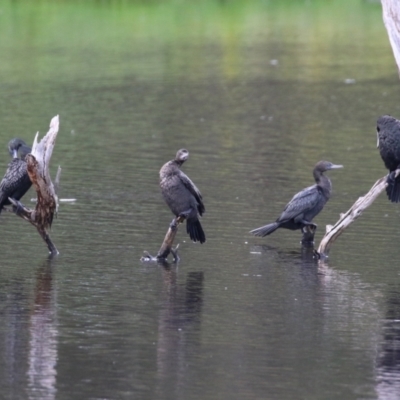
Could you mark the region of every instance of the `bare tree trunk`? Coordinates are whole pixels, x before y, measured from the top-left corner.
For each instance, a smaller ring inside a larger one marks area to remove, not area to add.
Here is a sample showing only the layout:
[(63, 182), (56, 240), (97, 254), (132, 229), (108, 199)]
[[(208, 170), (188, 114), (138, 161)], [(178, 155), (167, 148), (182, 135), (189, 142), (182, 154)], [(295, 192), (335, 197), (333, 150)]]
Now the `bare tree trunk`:
[(400, 73), (400, 2), (397, 0), (381, 0), (383, 15), (383, 19), (389, 38), (390, 42), (394, 55), (398, 67), (399, 75)]
[[(35, 210), (28, 209), (19, 202), (11, 198), (9, 199), (16, 209), (16, 214), (29, 222), (36, 227), (39, 233), (47, 245), (49, 250), (52, 255), (59, 254), (58, 250), (50, 238), (48, 231), (51, 227), (54, 215), (58, 210), (58, 198), (50, 176), (49, 166), (59, 127), (59, 117), (55, 116), (50, 123), (50, 128), (47, 134), (38, 143), (38, 137), (39, 133), (36, 134), (31, 153), (26, 156), (28, 174), (31, 181), (37, 192), (37, 200)], [(57, 188), (58, 186), (61, 169), (59, 168), (56, 179)]]

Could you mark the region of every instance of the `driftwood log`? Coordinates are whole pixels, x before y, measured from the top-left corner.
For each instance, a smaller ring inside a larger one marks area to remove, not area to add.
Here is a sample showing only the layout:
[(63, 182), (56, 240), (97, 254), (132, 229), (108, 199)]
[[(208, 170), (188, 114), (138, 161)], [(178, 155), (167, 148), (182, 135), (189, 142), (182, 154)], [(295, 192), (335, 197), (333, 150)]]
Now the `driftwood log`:
[(39, 131), (35, 137), (31, 153), (26, 156), (28, 175), (37, 193), (37, 199), (36, 206), (34, 210), (29, 209), (16, 200), (9, 198), (14, 207), (13, 207), (16, 214), (36, 227), (40, 235), (46, 243), (50, 253), (53, 255), (59, 254), (58, 250), (50, 238), (48, 231), (51, 227), (54, 215), (58, 212), (58, 199), (55, 188), (58, 188), (61, 170), (59, 166), (54, 186), (52, 182), (49, 171), (49, 165), (59, 128), (59, 118), (57, 114), (50, 122), (50, 128), (47, 134), (38, 142)]
[(186, 219), (182, 216), (173, 219), (166, 234), (163, 242), (156, 256), (151, 256), (148, 251), (144, 251), (145, 255), (141, 257), (141, 261), (145, 262), (152, 261), (160, 262), (165, 264), (170, 253), (173, 255), (173, 262), (175, 263), (179, 261), (178, 250), (179, 244), (174, 248), (172, 248), (173, 242), (177, 233), (179, 224), (181, 224)]

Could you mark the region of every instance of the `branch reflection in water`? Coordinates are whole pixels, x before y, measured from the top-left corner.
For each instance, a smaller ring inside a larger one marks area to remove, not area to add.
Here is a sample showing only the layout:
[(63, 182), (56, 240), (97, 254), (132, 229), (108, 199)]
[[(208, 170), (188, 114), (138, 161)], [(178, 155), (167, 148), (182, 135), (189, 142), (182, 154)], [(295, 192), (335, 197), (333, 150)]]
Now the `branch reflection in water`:
[[(381, 342), (382, 316), (382, 289), (360, 278), (360, 274), (349, 271), (352, 266), (338, 268), (325, 261), (313, 259), (312, 248), (288, 252), (278, 248), (260, 246), (251, 248), (254, 258), (251, 270), (262, 273), (265, 282), (274, 282), (268, 287), (269, 293), (260, 290), (264, 297), (258, 304), (258, 308), (268, 307), (274, 317), (268, 323), (265, 330), (273, 337), (281, 336), (280, 348), (275, 348), (267, 342), (264, 346), (268, 359), (268, 368), (285, 368), (289, 359), (294, 371), (287, 371), (287, 382), (299, 379), (305, 379), (311, 374), (316, 388), (327, 384), (326, 369), (327, 364), (331, 365), (330, 381), (341, 380), (348, 388), (342, 393), (353, 393), (354, 387), (358, 387), (359, 397), (368, 398), (377, 376), (376, 363), (377, 351)], [(299, 388), (299, 397), (307, 398), (308, 388)], [(372, 387), (358, 386), (367, 378)]]
[(204, 276), (203, 272), (188, 272), (185, 285), (177, 283), (177, 268), (174, 266), (170, 268), (166, 266), (163, 270), (164, 278), (162, 297), (162, 303), (159, 318), (157, 352), (157, 398), (161, 399), (174, 393), (174, 399), (182, 399), (186, 396), (183, 392), (185, 379), (190, 373), (191, 357), (199, 353), (196, 349), (200, 346), (201, 316), (203, 297), (203, 288)]
[(40, 398), (48, 400), (55, 399), (56, 395), (56, 367), (58, 355), (57, 344), (58, 332), (56, 306), (56, 292), (53, 285), (53, 270), (56, 259), (49, 257), (38, 269), (37, 273), (35, 290), (29, 323), (29, 336), (28, 379), (29, 380), (28, 387), (29, 398)]
[(0, 385), (5, 393), (7, 389), (12, 393), (18, 393), (15, 388), (25, 384), (26, 368), (26, 344), (27, 340), (25, 327), (25, 323), (27, 316), (27, 310), (25, 305), (28, 301), (27, 297), (27, 293), (24, 280), (20, 277), (11, 281), (2, 280), (1, 297), (1, 310), (0, 314), (3, 320), (1, 332), (1, 337), (0, 344), (2, 352), (4, 353), (0, 376)]

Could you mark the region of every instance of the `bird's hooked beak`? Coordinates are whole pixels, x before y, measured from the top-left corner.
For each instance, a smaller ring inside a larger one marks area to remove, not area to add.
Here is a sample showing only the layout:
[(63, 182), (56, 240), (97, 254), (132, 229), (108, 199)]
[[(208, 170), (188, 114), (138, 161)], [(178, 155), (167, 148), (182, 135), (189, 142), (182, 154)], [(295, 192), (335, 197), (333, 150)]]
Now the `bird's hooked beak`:
[(379, 148), (379, 134), (378, 130), (376, 131), (377, 135), (377, 148)]
[(15, 158), (18, 158), (18, 150), (14, 149), (13, 148), (12, 152), (10, 152), (12, 156), (13, 160)]
[(343, 168), (343, 165), (341, 165), (331, 164), (333, 165), (329, 168), (332, 169), (336, 169)]

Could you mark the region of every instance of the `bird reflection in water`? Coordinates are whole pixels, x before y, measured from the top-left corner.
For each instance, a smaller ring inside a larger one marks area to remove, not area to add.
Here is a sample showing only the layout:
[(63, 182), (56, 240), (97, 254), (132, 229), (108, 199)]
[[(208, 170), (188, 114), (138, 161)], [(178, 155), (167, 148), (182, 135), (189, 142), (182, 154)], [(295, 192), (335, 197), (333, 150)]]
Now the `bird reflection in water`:
[(29, 336), (28, 377), (29, 383), (28, 387), (29, 397), (50, 400), (56, 398), (56, 367), (58, 355), (57, 344), (58, 333), (56, 309), (56, 291), (54, 290), (53, 275), (53, 271), (55, 259), (49, 258), (39, 268), (37, 272), (35, 291), (30, 317), (29, 332)]
[(377, 379), (378, 383), (376, 389), (379, 399), (398, 399), (400, 395), (400, 288), (392, 291), (386, 301), (387, 305), (386, 317), (383, 322), (383, 341), (378, 355), (377, 366)]
[(176, 266), (171, 268), (164, 268), (162, 299), (162, 305), (159, 316), (157, 351), (157, 398), (162, 399), (166, 393), (175, 393), (174, 399), (180, 399), (185, 397), (182, 391), (185, 379), (190, 372), (191, 359), (192, 355), (200, 353), (196, 350), (200, 345), (200, 329), (203, 294), (203, 288), (204, 276), (203, 272), (188, 272), (185, 284), (178, 283)]

